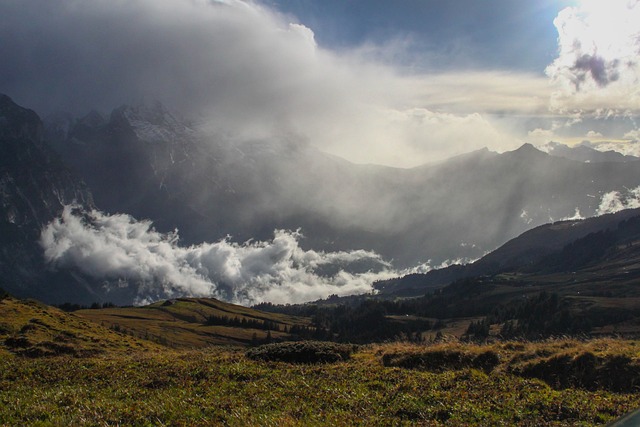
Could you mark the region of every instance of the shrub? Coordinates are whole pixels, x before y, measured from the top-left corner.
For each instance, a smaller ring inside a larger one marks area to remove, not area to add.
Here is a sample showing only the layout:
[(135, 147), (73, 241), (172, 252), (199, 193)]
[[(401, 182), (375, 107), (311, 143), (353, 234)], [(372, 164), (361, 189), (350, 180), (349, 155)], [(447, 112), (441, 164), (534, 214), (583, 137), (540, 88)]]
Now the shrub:
[(33, 345), (26, 337), (20, 336), (16, 336), (18, 337), (9, 337), (5, 340), (4, 344), (10, 349), (25, 348), (29, 347)]
[(389, 366), (413, 369), (418, 369), (436, 372), (443, 372), (449, 370), (456, 370), (469, 368), (480, 369), (486, 372), (492, 371), (500, 362), (498, 354), (492, 350), (488, 350), (480, 353), (467, 352), (453, 349), (434, 349), (423, 352), (415, 353), (388, 353), (383, 355), (382, 361), (385, 366)]
[(537, 378), (547, 382), (550, 386), (560, 389), (576, 387), (592, 390), (603, 389), (618, 392), (636, 392), (640, 386), (640, 365), (632, 359), (623, 355), (608, 355), (604, 357), (597, 356), (590, 352), (584, 352), (574, 356), (566, 354), (555, 355), (547, 359), (534, 361), (521, 367), (509, 370), (514, 374), (530, 378)]
[(330, 342), (308, 341), (301, 341), (297, 342), (288, 342), (268, 344), (250, 349), (246, 354), (249, 359), (267, 361), (280, 361), (292, 363), (331, 363), (341, 361), (348, 360), (355, 349), (355, 346), (347, 344), (341, 344)]

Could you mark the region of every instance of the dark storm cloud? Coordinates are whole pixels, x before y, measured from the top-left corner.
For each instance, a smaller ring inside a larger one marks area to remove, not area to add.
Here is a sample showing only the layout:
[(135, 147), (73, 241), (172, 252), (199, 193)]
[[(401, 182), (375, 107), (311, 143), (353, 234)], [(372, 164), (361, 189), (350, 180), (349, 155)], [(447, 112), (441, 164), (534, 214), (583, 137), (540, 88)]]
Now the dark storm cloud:
[(585, 54), (577, 58), (572, 70), (576, 73), (576, 85), (579, 86), (587, 77), (587, 73), (601, 88), (612, 82), (618, 80), (619, 74), (617, 70), (619, 62), (617, 61), (612, 61), (608, 68), (604, 58), (594, 55)]
[[(231, 0), (219, 1), (197, 0), (103, 0), (81, 1), (76, 0), (18, 1), (0, 0), (0, 57), (0, 92), (44, 115), (57, 109), (81, 115), (94, 108), (107, 112), (120, 105), (159, 100), (174, 111), (207, 119), (215, 130), (239, 138), (261, 138), (286, 133), (300, 135), (325, 150), (355, 161), (411, 166), (486, 146), (496, 149), (512, 149), (519, 143), (510, 133), (494, 127), (483, 114), (492, 111), (540, 109), (541, 78), (506, 72), (460, 73), (406, 76), (390, 65), (383, 65), (371, 59), (389, 56), (385, 53), (396, 43), (337, 52), (316, 46), (314, 33), (304, 25), (261, 4)], [(432, 105), (429, 94), (440, 94)], [(436, 120), (422, 120), (422, 116), (434, 116)], [(416, 121), (414, 111), (422, 112)]]
[[(257, 6), (201, 1), (93, 1), (50, 0), (18, 2), (6, 1), (0, 3), (2, 42), (0, 49), (3, 62), (0, 72), (0, 91), (12, 94), (18, 101), (42, 111), (61, 109), (84, 112), (91, 108), (112, 108), (124, 102), (137, 102), (149, 98), (158, 98), (179, 109), (190, 108), (196, 112), (214, 104), (230, 104), (229, 109), (250, 94), (255, 108), (272, 107), (273, 89), (283, 85), (297, 86), (306, 77), (286, 72), (292, 68), (304, 72), (314, 48), (303, 32)], [(272, 82), (270, 87), (263, 85), (264, 78)], [(243, 102), (242, 109), (248, 108), (248, 102)]]

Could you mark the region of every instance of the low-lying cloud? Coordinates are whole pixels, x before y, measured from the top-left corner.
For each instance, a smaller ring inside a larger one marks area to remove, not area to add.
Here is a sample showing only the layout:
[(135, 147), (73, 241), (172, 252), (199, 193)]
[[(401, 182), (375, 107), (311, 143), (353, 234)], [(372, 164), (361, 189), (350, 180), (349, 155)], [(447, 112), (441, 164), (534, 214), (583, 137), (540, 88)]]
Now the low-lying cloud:
[(600, 215), (618, 212), (625, 209), (631, 209), (640, 208), (640, 186), (635, 188), (624, 191), (613, 191), (603, 194), (601, 201), (595, 215)]
[[(303, 236), (297, 231), (276, 230), (271, 241), (249, 241), (241, 244), (232, 242), (229, 238), (217, 242), (185, 247), (180, 246), (178, 232), (163, 234), (154, 230), (150, 221), (138, 221), (126, 214), (107, 215), (96, 210), (85, 212), (75, 206), (66, 206), (60, 218), (53, 221), (41, 232), (41, 243), (46, 261), (56, 267), (76, 269), (100, 283), (106, 280), (113, 287), (130, 287), (136, 291), (136, 303), (141, 304), (160, 299), (182, 296), (213, 297), (240, 304), (250, 304), (266, 301), (278, 303), (297, 303), (326, 297), (332, 294), (345, 295), (372, 292), (372, 282), (397, 275), (380, 256), (372, 252), (361, 250), (346, 252), (319, 252), (301, 249), (299, 242)], [(348, 272), (352, 265), (359, 265), (360, 272)]]

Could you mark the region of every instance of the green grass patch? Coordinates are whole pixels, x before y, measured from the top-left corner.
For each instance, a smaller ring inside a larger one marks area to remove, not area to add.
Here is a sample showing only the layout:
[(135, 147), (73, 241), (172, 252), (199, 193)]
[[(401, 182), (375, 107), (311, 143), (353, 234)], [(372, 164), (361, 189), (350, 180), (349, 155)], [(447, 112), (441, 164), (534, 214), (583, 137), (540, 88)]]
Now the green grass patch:
[[(384, 366), (379, 358), (384, 353), (401, 350), (397, 344), (363, 347), (348, 360), (332, 364), (265, 363), (248, 359), (243, 351), (223, 348), (183, 351), (112, 353), (86, 358), (60, 356), (32, 359), (14, 356), (0, 358), (0, 425), (179, 425), (200, 426), (217, 425), (246, 426), (350, 425), (511, 426), (591, 426), (602, 425), (639, 406), (640, 395), (632, 393), (618, 393), (571, 388), (556, 390), (540, 380), (523, 378), (497, 368), (489, 374), (472, 368), (435, 372)], [(513, 350), (495, 349), (502, 351), (501, 359), (510, 357)]]

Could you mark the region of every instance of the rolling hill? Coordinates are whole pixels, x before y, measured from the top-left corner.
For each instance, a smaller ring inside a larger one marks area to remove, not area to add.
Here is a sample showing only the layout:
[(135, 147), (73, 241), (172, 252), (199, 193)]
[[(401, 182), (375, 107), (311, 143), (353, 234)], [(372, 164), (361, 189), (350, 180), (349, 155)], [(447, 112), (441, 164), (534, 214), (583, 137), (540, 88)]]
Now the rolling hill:
[(144, 307), (121, 307), (81, 310), (74, 312), (77, 316), (105, 325), (111, 328), (173, 347), (186, 348), (199, 348), (215, 345), (245, 345), (264, 342), (268, 336), (275, 340), (291, 338), (291, 327), (309, 327), (310, 320), (306, 318), (263, 312), (249, 308), (223, 302), (209, 298), (180, 298), (172, 300), (162, 301)]
[(33, 357), (63, 354), (78, 356), (86, 356), (112, 352), (125, 352), (133, 349), (145, 351), (157, 350), (168, 347), (177, 348), (204, 348), (217, 345), (240, 346), (263, 343), (269, 340), (283, 340), (294, 338), (296, 331), (310, 327), (310, 319), (260, 311), (207, 298), (182, 298), (160, 302), (142, 307), (111, 307), (79, 310), (72, 312), (66, 312), (33, 300), (22, 300), (6, 295), (0, 302), (0, 344), (0, 350)]
[(78, 316), (44, 304), (34, 300), (22, 300), (6, 295), (0, 299), (0, 352), (8, 352), (29, 357), (35, 357), (65, 355), (84, 357), (109, 353), (126, 353), (132, 351), (159, 351), (162, 347), (150, 341), (137, 338), (114, 330)]

